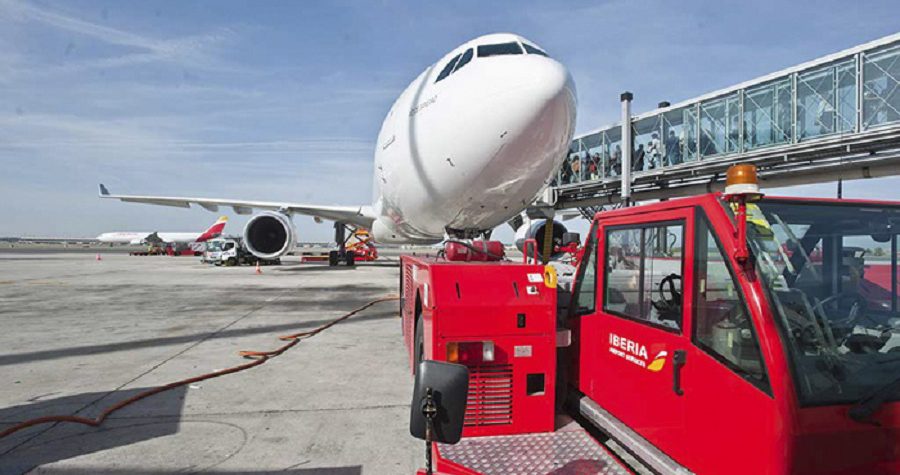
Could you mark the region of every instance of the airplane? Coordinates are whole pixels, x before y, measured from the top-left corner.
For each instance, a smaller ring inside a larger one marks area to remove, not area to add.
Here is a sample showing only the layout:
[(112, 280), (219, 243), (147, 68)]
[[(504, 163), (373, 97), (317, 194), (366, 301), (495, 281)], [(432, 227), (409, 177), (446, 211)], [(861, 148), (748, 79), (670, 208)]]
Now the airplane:
[[(196, 204), (215, 213), (221, 206), (230, 206), (238, 214), (252, 214), (253, 210), (262, 210), (248, 221), (243, 232), (248, 250), (260, 258), (276, 258), (291, 250), (297, 239), (291, 216), (298, 214), (335, 222), (335, 240), (340, 250), (331, 252), (329, 264), (353, 264), (354, 256), (345, 252), (345, 231), (361, 228), (369, 230), (377, 244), (436, 244), (448, 239), (468, 239), (488, 235), (495, 227), (514, 218), (532, 202), (564, 160), (574, 132), (577, 95), (572, 77), (564, 66), (531, 41), (514, 34), (501, 33), (482, 36), (462, 44), (425, 69), (397, 98), (383, 122), (374, 151), (373, 204), (362, 206), (321, 206), (296, 203), (207, 198), (113, 195), (100, 184), (100, 197), (183, 208)], [(536, 237), (543, 237), (538, 226)]]
[(149, 243), (177, 243), (184, 244), (196, 242), (204, 242), (208, 240), (220, 236), (228, 220), (228, 216), (222, 216), (211, 226), (206, 230), (201, 232), (109, 232), (100, 234), (96, 239), (102, 243), (111, 243), (130, 244), (135, 245)]

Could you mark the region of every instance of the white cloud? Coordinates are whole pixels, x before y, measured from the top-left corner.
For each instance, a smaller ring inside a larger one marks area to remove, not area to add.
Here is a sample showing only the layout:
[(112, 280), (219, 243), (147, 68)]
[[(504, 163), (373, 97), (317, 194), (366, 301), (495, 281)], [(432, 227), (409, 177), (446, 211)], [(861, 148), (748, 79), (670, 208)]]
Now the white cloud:
[(64, 75), (95, 69), (111, 69), (155, 63), (165, 63), (204, 70), (240, 70), (236, 66), (221, 59), (218, 54), (226, 41), (234, 36), (231, 30), (223, 27), (211, 32), (172, 38), (156, 38), (87, 21), (71, 13), (21, 0), (0, 0), (0, 25), (6, 25), (7, 35), (13, 34), (13, 24), (17, 24), (26, 36), (33, 36), (36, 25), (58, 33), (64, 33), (72, 37), (67, 50), (79, 39), (119, 47), (119, 51), (109, 51), (102, 55), (75, 60), (70, 58), (63, 62), (46, 62), (33, 57), (26, 63), (19, 56), (14, 68), (2, 66), (16, 56), (0, 60), (0, 80), (9, 81), (10, 75), (35, 78)]

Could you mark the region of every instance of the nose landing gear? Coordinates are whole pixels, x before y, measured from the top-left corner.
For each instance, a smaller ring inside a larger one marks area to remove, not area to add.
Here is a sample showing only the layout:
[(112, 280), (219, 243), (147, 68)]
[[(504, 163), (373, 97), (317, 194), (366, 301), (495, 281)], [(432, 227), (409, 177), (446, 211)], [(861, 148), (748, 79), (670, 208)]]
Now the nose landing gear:
[[(338, 250), (333, 250), (329, 252), (328, 258), (329, 266), (337, 266), (342, 263), (349, 267), (354, 266), (357, 260), (369, 261), (377, 259), (377, 251), (372, 242), (372, 238), (368, 231), (361, 229), (352, 228), (341, 222), (335, 222), (335, 241), (338, 245)], [(351, 238), (355, 238), (357, 242), (347, 245)]]
[(346, 250), (342, 251), (337, 250), (333, 250), (329, 252), (328, 263), (329, 261), (329, 266), (339, 266), (342, 262), (347, 266), (354, 266), (356, 257), (353, 251)]

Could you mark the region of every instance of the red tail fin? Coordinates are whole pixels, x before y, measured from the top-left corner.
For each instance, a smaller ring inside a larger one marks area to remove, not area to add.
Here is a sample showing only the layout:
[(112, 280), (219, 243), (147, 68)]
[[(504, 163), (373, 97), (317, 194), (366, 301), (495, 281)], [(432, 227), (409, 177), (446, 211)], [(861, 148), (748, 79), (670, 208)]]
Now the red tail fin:
[(221, 235), (226, 223), (228, 219), (226, 216), (221, 216), (216, 222), (197, 238), (196, 242), (203, 242)]

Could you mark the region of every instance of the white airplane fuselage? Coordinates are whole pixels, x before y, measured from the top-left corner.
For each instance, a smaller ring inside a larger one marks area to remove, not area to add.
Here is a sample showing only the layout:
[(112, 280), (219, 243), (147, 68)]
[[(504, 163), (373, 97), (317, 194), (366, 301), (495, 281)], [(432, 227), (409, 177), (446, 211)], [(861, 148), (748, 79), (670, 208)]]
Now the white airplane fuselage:
[[(153, 232), (107, 232), (99, 235), (96, 239), (101, 242), (106, 243), (135, 244), (144, 244), (147, 237), (153, 235)], [(163, 243), (181, 243), (183, 244), (196, 242), (203, 233), (202, 232), (184, 233), (175, 232), (171, 233), (155, 233)]]
[[(534, 50), (534, 44), (517, 35), (495, 34), (478, 38), (459, 46), (425, 71), (409, 85), (394, 103), (383, 124), (376, 144), (373, 210), (376, 216), (371, 230), (377, 243), (440, 242), (446, 235), (471, 235), (490, 230), (512, 218), (530, 203), (560, 165), (568, 149), (575, 127), (576, 92), (572, 78), (561, 63), (542, 54), (526, 53), (524, 43)], [(480, 57), (478, 46), (516, 43), (522, 54), (502, 54)], [(471, 59), (447, 77), (437, 80), (446, 64), (471, 49)]]
[(157, 232), (153, 231), (145, 232), (109, 232), (100, 234), (96, 239), (101, 242), (106, 243), (137, 244), (152, 243), (160, 243), (158, 242), (183, 244), (206, 241), (211, 238), (219, 236), (222, 232), (228, 220), (227, 216), (222, 216), (212, 225), (204, 231), (200, 232)]

